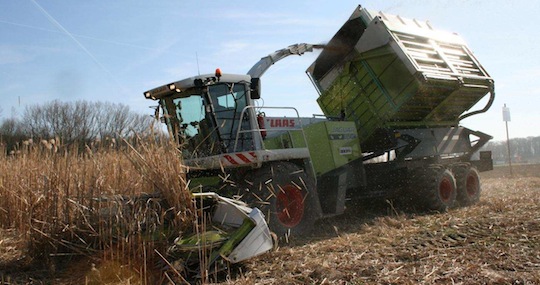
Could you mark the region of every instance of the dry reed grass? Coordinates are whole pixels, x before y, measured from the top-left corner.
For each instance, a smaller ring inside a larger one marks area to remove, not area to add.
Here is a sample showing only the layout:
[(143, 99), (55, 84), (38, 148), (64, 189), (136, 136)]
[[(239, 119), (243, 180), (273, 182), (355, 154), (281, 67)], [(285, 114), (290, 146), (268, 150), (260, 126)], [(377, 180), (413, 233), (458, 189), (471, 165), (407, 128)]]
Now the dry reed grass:
[[(1, 281), (15, 283), (19, 280), (28, 280), (29, 276), (23, 272), (31, 269), (30, 277), (38, 280), (63, 276), (67, 261), (89, 269), (88, 277), (84, 269), (69, 272), (76, 284), (83, 280), (96, 284), (106, 281), (95, 276), (103, 276), (115, 266), (130, 266), (132, 284), (152, 284), (164, 278), (155, 270), (161, 259), (154, 251), (164, 252), (170, 239), (176, 237), (183, 231), (190, 231), (194, 224), (194, 211), (185, 177), (185, 171), (177, 149), (169, 145), (160, 146), (152, 144), (139, 145), (138, 149), (131, 148), (125, 151), (105, 150), (79, 152), (76, 148), (49, 147), (60, 142), (51, 142), (47, 145), (27, 143), (14, 155), (0, 155), (0, 227), (4, 229), (1, 236), (12, 234), (19, 237), (16, 244), (8, 239), (2, 239), (3, 246), (9, 244), (8, 248), (23, 248), (17, 253), (2, 249), (0, 263)], [(85, 261), (77, 263), (82, 256)]]

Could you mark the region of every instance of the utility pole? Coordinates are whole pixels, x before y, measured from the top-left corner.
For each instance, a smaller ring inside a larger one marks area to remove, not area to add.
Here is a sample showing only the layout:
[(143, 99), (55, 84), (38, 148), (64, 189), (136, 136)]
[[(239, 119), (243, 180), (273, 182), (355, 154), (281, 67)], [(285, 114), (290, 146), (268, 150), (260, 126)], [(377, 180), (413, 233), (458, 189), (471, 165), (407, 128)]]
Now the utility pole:
[(503, 122), (504, 120), (506, 127), (507, 145), (507, 149), (508, 161), (510, 170), (510, 174), (513, 178), (513, 172), (511, 160), (511, 156), (510, 143), (508, 127), (508, 122), (511, 121), (510, 113), (510, 109), (504, 103), (503, 110)]

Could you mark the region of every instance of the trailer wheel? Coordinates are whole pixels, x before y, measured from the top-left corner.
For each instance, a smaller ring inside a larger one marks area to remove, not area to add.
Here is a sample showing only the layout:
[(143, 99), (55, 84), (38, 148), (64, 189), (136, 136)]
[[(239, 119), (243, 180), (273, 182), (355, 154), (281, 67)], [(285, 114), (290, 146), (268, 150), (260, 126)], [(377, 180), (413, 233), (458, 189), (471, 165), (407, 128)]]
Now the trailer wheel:
[(428, 167), (419, 170), (418, 169), (413, 178), (415, 182), (412, 186), (417, 189), (412, 189), (418, 195), (416, 195), (423, 209), (443, 212), (455, 206), (457, 194), (456, 180), (451, 171), (440, 165), (432, 165)]
[(286, 162), (268, 164), (246, 178), (248, 192), (244, 195), (246, 200), (251, 206), (259, 208), (265, 215), (271, 230), (279, 236), (286, 234), (290, 234), (294, 235), (308, 232), (313, 228), (313, 224), (317, 216), (315, 212), (316, 208), (313, 205), (313, 198), (311, 193), (315, 193), (315, 181), (303, 169), (292, 163)]
[(478, 170), (474, 167), (467, 163), (468, 164), (460, 164), (454, 168), (454, 172), (456, 177), (457, 189), (457, 199), (458, 203), (462, 206), (467, 206), (475, 204), (479, 201), (481, 192), (480, 177)]

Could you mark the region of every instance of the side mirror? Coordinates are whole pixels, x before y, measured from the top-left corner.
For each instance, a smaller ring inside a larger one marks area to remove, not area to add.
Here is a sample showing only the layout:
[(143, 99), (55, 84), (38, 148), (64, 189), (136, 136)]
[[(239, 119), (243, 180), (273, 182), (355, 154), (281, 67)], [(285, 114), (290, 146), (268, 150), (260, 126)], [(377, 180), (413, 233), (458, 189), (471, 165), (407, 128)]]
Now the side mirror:
[(251, 89), (251, 99), (260, 99), (261, 95), (261, 87), (260, 78), (252, 78), (250, 87)]

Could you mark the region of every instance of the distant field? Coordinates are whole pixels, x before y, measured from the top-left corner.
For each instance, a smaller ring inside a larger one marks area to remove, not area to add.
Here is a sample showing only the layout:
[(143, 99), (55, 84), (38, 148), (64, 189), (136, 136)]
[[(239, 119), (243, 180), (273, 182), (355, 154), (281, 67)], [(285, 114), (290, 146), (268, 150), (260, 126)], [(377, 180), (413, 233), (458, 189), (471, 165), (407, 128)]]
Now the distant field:
[[(514, 174), (514, 178), (523, 177), (540, 177), (540, 164), (512, 164), (512, 173)], [(486, 179), (497, 178), (511, 178), (510, 172), (510, 166), (494, 166), (494, 170), (481, 173), (482, 177)]]

